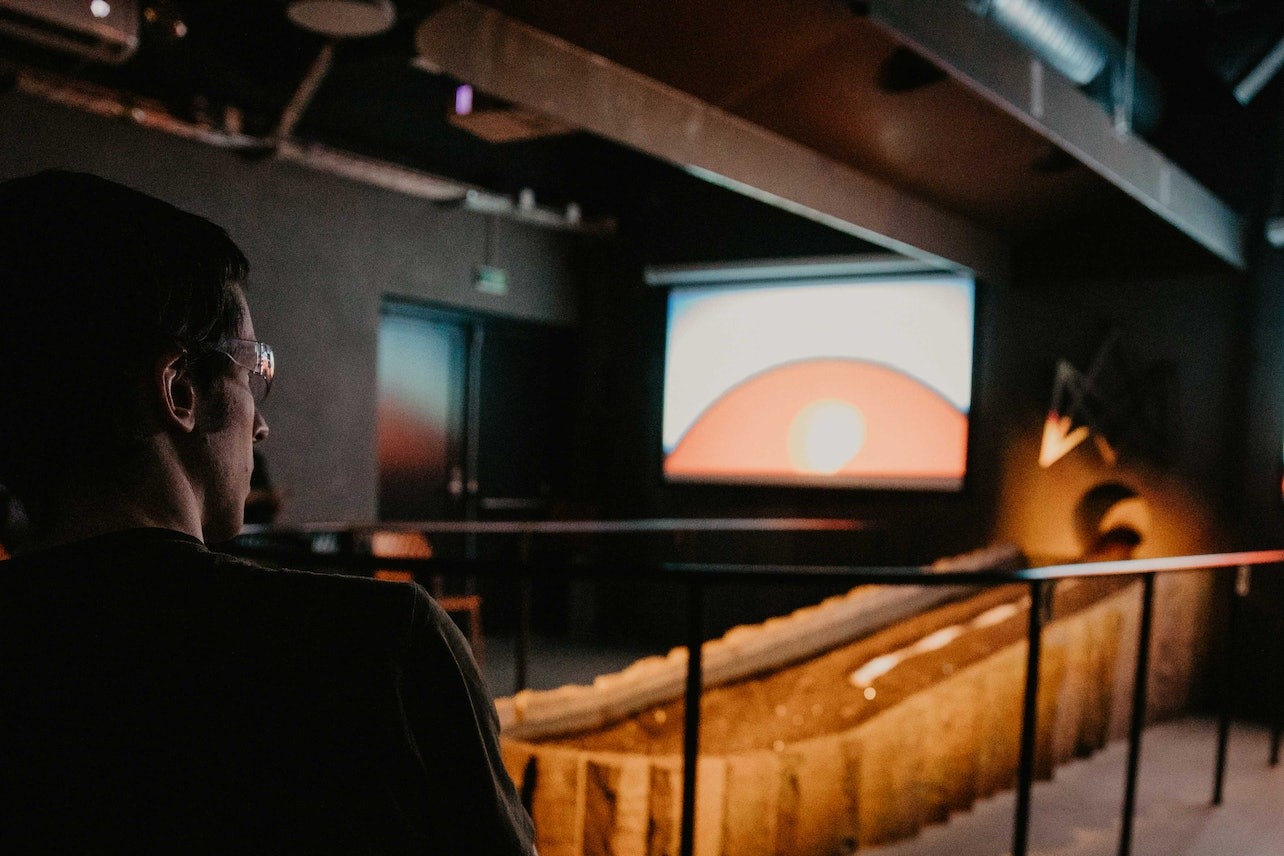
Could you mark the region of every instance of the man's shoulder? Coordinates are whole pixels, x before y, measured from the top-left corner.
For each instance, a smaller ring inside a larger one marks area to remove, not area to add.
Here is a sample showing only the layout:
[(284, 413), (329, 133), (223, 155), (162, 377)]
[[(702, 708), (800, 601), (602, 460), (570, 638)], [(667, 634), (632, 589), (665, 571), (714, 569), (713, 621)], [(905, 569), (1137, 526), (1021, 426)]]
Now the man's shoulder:
[(260, 593), (275, 591), (288, 598), (305, 597), (311, 601), (328, 601), (344, 609), (385, 610), (416, 614), (432, 608), (433, 602), (425, 589), (416, 583), (386, 581), (349, 574), (299, 569), (216, 551), (208, 551), (208, 571), (212, 580), (232, 585), (241, 584)]
[(351, 574), (301, 569), (210, 549), (205, 555), (204, 576), (210, 585), (234, 590), (241, 589), (256, 597), (280, 597), (284, 605), (294, 604), (299, 608), (315, 609), (326, 604), (349, 612), (386, 614), (394, 611), (399, 619), (404, 620), (431, 608), (432, 601), (426, 590), (416, 583), (386, 581)]
[(91, 612), (109, 605), (116, 610), (144, 612), (151, 607), (174, 609), (186, 614), (210, 617), (220, 615), (231, 624), (280, 624), (310, 635), (310, 627), (363, 637), (384, 637), (386, 643), (396, 643), (387, 634), (403, 635), (409, 625), (432, 611), (431, 601), (423, 587), (413, 584), (379, 581), (366, 577), (293, 569), (208, 549), (197, 540), (159, 531), (145, 531), (97, 539), (16, 558), (0, 565), (0, 587), (11, 595), (7, 600), (15, 610), (22, 604), (75, 604)]

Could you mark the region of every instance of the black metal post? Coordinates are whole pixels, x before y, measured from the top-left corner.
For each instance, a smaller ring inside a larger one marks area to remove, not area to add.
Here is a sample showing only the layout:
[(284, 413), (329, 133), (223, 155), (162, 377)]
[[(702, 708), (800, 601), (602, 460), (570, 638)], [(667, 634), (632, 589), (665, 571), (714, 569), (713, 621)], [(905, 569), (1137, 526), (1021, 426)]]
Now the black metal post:
[(703, 598), (703, 587), (699, 581), (692, 581), (688, 588), (688, 627), (687, 639), (688, 663), (684, 702), (683, 779), (680, 849), (680, 856), (694, 856), (697, 764), (699, 749), (700, 709), (702, 690)]
[(515, 692), (520, 692), (528, 686), (528, 668), (531, 628), (532, 580), (527, 569), (523, 566), (519, 579), (519, 625), (516, 639), (515, 660)]
[[(1281, 739), (1284, 734), (1284, 682), (1277, 677), (1273, 682), (1273, 706), (1269, 766), (1274, 767), (1278, 766), (1280, 761)], [(1284, 621), (1277, 615), (1275, 619), (1277, 631), (1284, 630)]]
[[(348, 559), (344, 572), (350, 575), (359, 575), (360, 571), (355, 566), (355, 560), (358, 555), (358, 539), (354, 530), (350, 529), (335, 534), (335, 550)], [(316, 537), (310, 540), (309, 551), (316, 554)], [(368, 537), (366, 543), (361, 546), (369, 553)], [(366, 572), (365, 576), (372, 576), (374, 572)]]
[(528, 531), (520, 538), (518, 554), (520, 563), (518, 573), (519, 599), (518, 630), (515, 642), (515, 693), (526, 689), (528, 684), (528, 670), (530, 647), (532, 601), (533, 582), (529, 570), (529, 564), (532, 552), (531, 535)]
[(1134, 679), (1125, 793), (1123, 805), (1119, 851), (1120, 856), (1130, 856), (1131, 848), (1142, 737), (1146, 714), (1151, 635), (1152, 631), (1155, 575), (1147, 572), (1142, 578), (1142, 599), (1137, 658)]
[(1030, 584), (1030, 603), (1027, 640), (1028, 644), (1025, 687), (1023, 702), (1022, 725), (1013, 846), (1013, 856), (1026, 856), (1028, 849), (1031, 798), (1033, 785), (1037, 734), (1038, 692), (1042, 629), (1050, 606), (1050, 583), (1037, 581)]
[(1238, 567), (1228, 622), (1227, 639), (1223, 663), (1222, 694), (1218, 727), (1218, 737), (1212, 805), (1217, 806), (1222, 804), (1235, 685), (1235, 673), (1239, 652), (1238, 638), (1243, 599), (1248, 595), (1251, 583), (1251, 568), (1246, 565)]

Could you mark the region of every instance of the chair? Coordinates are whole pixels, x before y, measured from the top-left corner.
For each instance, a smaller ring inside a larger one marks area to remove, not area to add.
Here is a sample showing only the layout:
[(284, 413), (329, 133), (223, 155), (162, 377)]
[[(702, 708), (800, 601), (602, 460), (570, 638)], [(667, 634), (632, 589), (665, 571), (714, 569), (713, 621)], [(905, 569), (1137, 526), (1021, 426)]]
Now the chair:
[[(481, 613), (481, 595), (476, 593), (446, 594), (443, 576), (435, 574), (430, 577), (428, 588), (432, 596), (447, 613), (453, 615), (464, 613), (468, 614), (468, 636), (474, 657), (480, 667), (484, 661), (484, 644)], [(376, 530), (370, 535), (370, 553), (376, 557), (428, 559), (433, 555), (432, 545), (423, 533), (410, 531)], [(403, 582), (415, 581), (414, 573), (408, 571), (379, 569), (373, 573), (376, 580)]]

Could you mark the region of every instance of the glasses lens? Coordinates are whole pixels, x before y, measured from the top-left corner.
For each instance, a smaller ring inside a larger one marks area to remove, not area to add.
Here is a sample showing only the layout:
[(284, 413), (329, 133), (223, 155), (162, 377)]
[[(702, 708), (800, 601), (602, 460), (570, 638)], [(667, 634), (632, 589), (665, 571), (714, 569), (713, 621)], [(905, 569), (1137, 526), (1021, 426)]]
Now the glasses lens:
[(253, 398), (256, 403), (262, 403), (267, 397), (270, 385), (266, 378), (262, 375), (254, 371), (249, 371), (249, 387)]
[(269, 387), (274, 376), (274, 354), (271, 346), (264, 343), (256, 343), (258, 347), (258, 367), (259, 372), (266, 380)]
[(236, 365), (247, 370), (250, 391), (256, 404), (263, 402), (269, 393), (274, 372), (274, 355), (270, 346), (253, 340), (231, 340), (224, 348), (217, 349), (226, 356)]

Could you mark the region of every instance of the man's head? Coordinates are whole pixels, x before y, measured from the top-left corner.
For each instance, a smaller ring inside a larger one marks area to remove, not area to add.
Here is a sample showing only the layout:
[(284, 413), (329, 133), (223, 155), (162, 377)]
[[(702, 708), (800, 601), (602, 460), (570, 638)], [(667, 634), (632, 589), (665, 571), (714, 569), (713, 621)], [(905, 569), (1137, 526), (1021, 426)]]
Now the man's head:
[[(0, 481), (18, 493), (37, 527), (48, 525), (43, 515), (68, 493), (89, 485), (128, 485), (159, 435), (175, 437), (184, 467), (192, 471), (198, 501), (220, 507), (201, 514), (228, 517), (237, 492), (242, 444), (247, 491), (251, 443), (267, 433), (250, 399), (244, 372), (225, 356), (231, 340), (254, 338), (242, 290), (248, 266), (245, 257), (220, 227), (151, 197), (94, 176), (64, 172), (46, 172), (0, 184)], [(236, 524), (220, 519), (205, 520), (207, 540), (234, 535)]]

